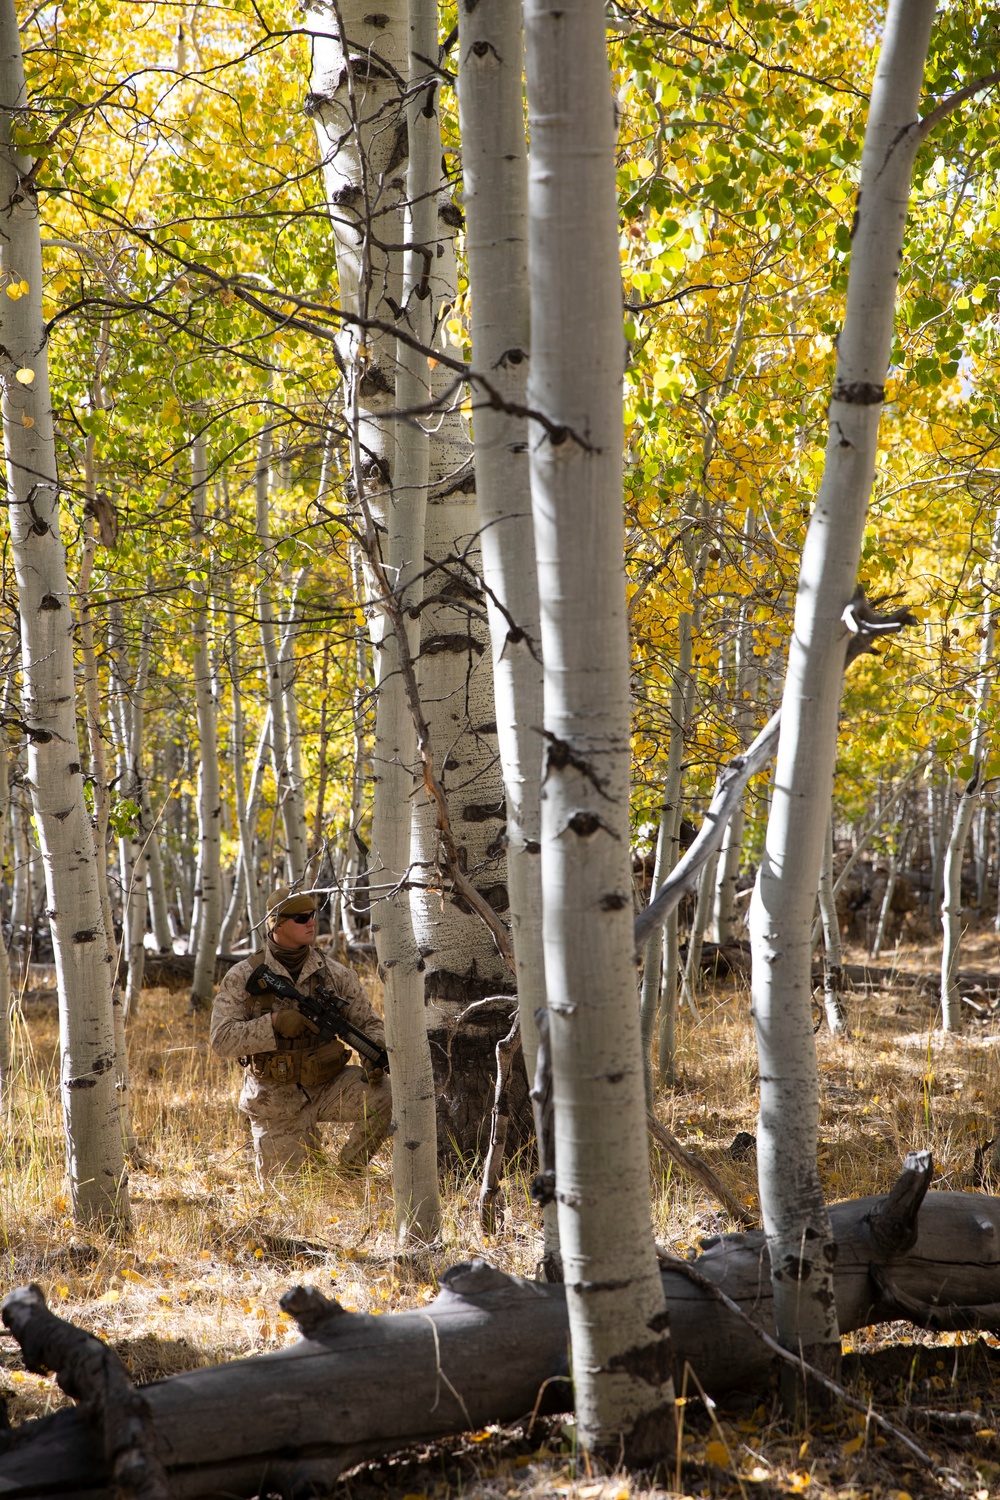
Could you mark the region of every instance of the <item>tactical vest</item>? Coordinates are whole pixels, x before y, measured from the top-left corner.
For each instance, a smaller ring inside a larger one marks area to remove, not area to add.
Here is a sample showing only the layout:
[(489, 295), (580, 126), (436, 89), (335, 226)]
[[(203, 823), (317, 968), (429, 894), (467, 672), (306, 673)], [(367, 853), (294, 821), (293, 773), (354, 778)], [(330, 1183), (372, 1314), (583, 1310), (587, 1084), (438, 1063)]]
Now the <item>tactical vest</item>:
[[(276, 1084), (300, 1084), (306, 1089), (317, 1088), (337, 1077), (347, 1064), (350, 1053), (338, 1037), (322, 1043), (312, 1032), (296, 1038), (286, 1038), (276, 1035), (277, 1051), (250, 1055), (246, 1060), (247, 1070), (258, 1080)], [(272, 1012), (276, 997), (264, 994), (248, 996), (250, 1003), (248, 1017), (255, 1019)], [(249, 961), (252, 970), (268, 960), (267, 952), (262, 951), (252, 955)], [(294, 1009), (294, 1001), (282, 1001), (281, 1009)]]

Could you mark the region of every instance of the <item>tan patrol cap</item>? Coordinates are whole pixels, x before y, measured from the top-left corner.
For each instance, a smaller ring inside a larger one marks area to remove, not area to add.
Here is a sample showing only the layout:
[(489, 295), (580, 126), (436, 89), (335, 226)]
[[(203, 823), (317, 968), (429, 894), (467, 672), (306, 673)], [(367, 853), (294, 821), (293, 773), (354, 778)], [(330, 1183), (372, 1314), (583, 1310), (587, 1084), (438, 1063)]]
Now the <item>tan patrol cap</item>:
[(274, 926), (285, 917), (296, 914), (316, 911), (319, 907), (316, 898), (310, 894), (296, 894), (290, 886), (278, 886), (269, 896), (266, 903), (266, 911), (270, 926)]

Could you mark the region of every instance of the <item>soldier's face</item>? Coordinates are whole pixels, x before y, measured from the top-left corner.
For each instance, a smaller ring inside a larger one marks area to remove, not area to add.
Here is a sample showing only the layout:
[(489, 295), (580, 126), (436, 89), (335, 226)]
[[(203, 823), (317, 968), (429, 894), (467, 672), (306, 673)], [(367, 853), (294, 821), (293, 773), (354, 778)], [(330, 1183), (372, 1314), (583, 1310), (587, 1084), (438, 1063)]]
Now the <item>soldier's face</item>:
[(299, 913), (285, 917), (275, 925), (274, 938), (279, 945), (291, 949), (301, 948), (310, 945), (314, 941), (316, 930), (316, 913)]

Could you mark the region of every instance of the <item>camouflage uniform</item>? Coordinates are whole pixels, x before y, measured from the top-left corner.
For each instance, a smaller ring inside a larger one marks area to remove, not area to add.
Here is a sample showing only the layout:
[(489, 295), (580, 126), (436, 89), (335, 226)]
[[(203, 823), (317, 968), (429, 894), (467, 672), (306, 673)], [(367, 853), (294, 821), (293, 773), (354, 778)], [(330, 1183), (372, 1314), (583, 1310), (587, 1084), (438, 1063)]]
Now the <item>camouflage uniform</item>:
[[(245, 982), (262, 957), (257, 955), (234, 966), (223, 979), (213, 1003), (210, 1037), (212, 1047), (220, 1056), (243, 1060), (246, 1069), (238, 1107), (250, 1117), (258, 1176), (263, 1182), (281, 1168), (297, 1168), (320, 1142), (320, 1122), (353, 1122), (353, 1127), (340, 1154), (340, 1165), (354, 1171), (366, 1163), (388, 1135), (391, 1118), (391, 1096), (388, 1076), (370, 1084), (362, 1067), (346, 1065), (350, 1050), (338, 1041), (323, 1043), (312, 1033), (292, 1039), (276, 1035), (270, 1018), (277, 1011), (297, 1008), (292, 1001), (268, 994), (259, 996), (248, 993)], [(384, 1028), (354, 972), (311, 947), (294, 984), (305, 993), (314, 994), (317, 985), (330, 989), (345, 1002), (344, 1018), (384, 1047)], [(284, 977), (291, 978), (269, 944), (266, 951), (267, 966)]]

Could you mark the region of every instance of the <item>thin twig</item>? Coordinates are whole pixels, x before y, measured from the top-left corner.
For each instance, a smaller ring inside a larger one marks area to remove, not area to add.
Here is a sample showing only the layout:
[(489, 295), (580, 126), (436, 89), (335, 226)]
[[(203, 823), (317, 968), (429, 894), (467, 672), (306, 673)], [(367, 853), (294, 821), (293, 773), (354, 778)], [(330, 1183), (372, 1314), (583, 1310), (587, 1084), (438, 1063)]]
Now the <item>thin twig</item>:
[(745, 1207), (724, 1185), (709, 1165), (701, 1158), (687, 1150), (681, 1143), (651, 1112), (647, 1112), (647, 1129), (654, 1140), (687, 1175), (695, 1177), (723, 1206), (730, 1215), (745, 1228), (756, 1228), (756, 1216)]

